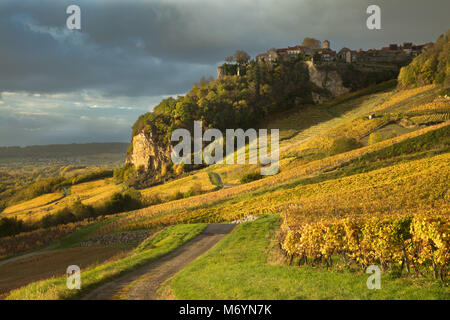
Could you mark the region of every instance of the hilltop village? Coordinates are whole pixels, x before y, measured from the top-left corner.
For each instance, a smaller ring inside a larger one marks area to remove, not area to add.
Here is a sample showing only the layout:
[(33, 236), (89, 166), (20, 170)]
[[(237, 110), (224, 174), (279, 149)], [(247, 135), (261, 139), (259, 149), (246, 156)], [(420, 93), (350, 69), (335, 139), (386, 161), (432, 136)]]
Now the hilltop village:
[[(281, 61), (300, 59), (312, 62), (317, 65), (343, 63), (369, 67), (377, 67), (389, 65), (394, 65), (399, 66), (408, 64), (412, 59), (420, 54), (425, 48), (434, 44), (430, 43), (420, 45), (416, 45), (410, 42), (406, 42), (402, 44), (391, 44), (380, 49), (358, 50), (353, 50), (345, 47), (338, 51), (332, 49), (330, 40), (324, 40), (321, 46), (310, 46), (300, 45), (284, 48), (273, 48), (256, 56), (255, 61), (271, 65), (276, 64)], [(218, 78), (228, 75), (243, 75), (245, 71), (245, 63), (238, 63), (235, 65), (225, 64), (217, 68)]]
[(417, 57), (427, 45), (431, 45), (433, 44), (415, 45), (412, 43), (405, 43), (402, 45), (392, 44), (379, 50), (377, 49), (372, 49), (365, 51), (362, 48), (357, 51), (344, 47), (339, 52), (332, 50), (330, 41), (326, 40), (323, 43), (322, 48), (313, 48), (299, 45), (291, 47), (276, 49), (271, 49), (264, 53), (259, 54), (256, 56), (256, 60), (270, 63), (279, 60), (280, 58), (289, 59), (302, 56), (315, 62), (332, 62), (337, 61), (349, 63), (366, 62), (402, 61), (410, 57)]

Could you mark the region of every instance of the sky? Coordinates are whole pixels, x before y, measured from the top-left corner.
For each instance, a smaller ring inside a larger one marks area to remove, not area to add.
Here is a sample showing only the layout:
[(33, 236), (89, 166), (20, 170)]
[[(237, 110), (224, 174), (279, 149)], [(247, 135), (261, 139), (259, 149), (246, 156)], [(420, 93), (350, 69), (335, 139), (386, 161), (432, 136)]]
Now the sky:
[[(330, 40), (332, 49), (338, 50), (344, 46), (354, 49), (380, 48), (391, 43), (413, 42), (419, 44), (434, 41), (450, 28), (450, 0), (252, 0), (84, 0), (2, 0), (0, 4), (0, 146), (98, 142), (128, 142), (131, 137), (131, 127), (139, 115), (152, 110), (162, 99), (171, 96), (183, 95), (202, 77), (216, 76), (216, 68), (228, 56), (238, 49), (247, 51), (252, 57), (273, 47), (284, 47), (300, 44), (305, 37), (314, 37), (320, 40)], [(81, 8), (81, 30), (69, 30), (66, 25), (67, 17), (66, 8), (74, 3)], [(381, 7), (381, 30), (367, 30), (367, 7), (374, 4)]]

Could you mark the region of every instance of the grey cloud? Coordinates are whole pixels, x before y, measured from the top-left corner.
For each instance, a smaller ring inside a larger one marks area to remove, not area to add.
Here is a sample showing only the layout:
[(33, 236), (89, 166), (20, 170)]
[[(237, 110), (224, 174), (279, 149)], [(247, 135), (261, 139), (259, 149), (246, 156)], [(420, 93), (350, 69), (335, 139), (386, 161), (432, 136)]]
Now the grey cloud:
[[(216, 66), (237, 49), (244, 49), (253, 56), (270, 48), (298, 44), (307, 36), (330, 40), (335, 50), (345, 46), (352, 48), (378, 48), (394, 42), (409, 42), (422, 43), (433, 41), (450, 28), (448, 16), (450, 4), (449, 0), (281, 0), (229, 0), (225, 1), (201, 0), (78, 0), (1, 0), (0, 8), (0, 145), (16, 143), (20, 144), (41, 143), (92, 141), (112, 141), (121, 137), (121, 141), (129, 139), (129, 128), (138, 115), (146, 111), (165, 95), (187, 92), (200, 77), (214, 75)], [(382, 31), (369, 31), (366, 27), (366, 9), (369, 4), (379, 4), (382, 10)], [(66, 30), (66, 7), (75, 2), (81, 7), (82, 32)], [(60, 93), (70, 95), (60, 100), (54, 97), (47, 101), (37, 100), (31, 96), (11, 104), (10, 98), (1, 91), (48, 94)], [(125, 120), (113, 128), (108, 125), (89, 128), (89, 119), (99, 119), (100, 116)], [(59, 119), (42, 116), (46, 106), (60, 105)], [(91, 101), (83, 100), (82, 92), (96, 93)], [(108, 106), (102, 109), (88, 108), (88, 101), (91, 105)], [(41, 133), (29, 131), (47, 127)], [(9, 102), (15, 110), (5, 108)], [(75, 106), (81, 101), (82, 107)]]
[[(450, 27), (447, 17), (450, 6), (448, 1), (396, 0), (371, 1), (367, 0), (310, 0), (300, 1), (296, 0), (274, 1), (267, 0), (193, 1), (78, 1), (82, 11), (82, 33), (65, 30), (65, 8), (73, 1), (6, 1), (0, 5), (0, 40), (8, 45), (0, 50), (0, 90), (44, 92), (65, 92), (87, 88), (100, 90), (109, 95), (143, 95), (166, 94), (185, 91), (202, 75), (213, 75), (216, 64), (236, 49), (244, 49), (254, 55), (269, 48), (297, 44), (306, 36), (332, 40), (334, 47), (370, 48), (403, 41), (426, 42), (431, 41)], [(383, 31), (370, 31), (365, 27), (366, 9), (369, 4), (378, 4), (382, 7)], [(57, 34), (57, 39), (47, 30)]]

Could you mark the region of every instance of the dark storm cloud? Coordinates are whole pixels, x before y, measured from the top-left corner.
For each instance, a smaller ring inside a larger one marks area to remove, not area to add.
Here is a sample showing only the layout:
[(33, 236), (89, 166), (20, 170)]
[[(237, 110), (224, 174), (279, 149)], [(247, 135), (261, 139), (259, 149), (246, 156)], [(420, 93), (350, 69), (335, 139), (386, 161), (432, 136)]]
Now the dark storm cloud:
[[(0, 38), (2, 45), (0, 52), (0, 89), (4, 91), (63, 92), (87, 88), (101, 90), (107, 94), (124, 95), (141, 95), (168, 94), (187, 90), (200, 75), (213, 75), (215, 65), (238, 48), (254, 54), (272, 47), (299, 43), (303, 37), (308, 36), (331, 40), (335, 46), (349, 46), (355, 48), (379, 47), (393, 41), (406, 41), (423, 42), (433, 40), (449, 27), (447, 15), (450, 8), (448, 1), (397, 0), (383, 1), (347, 0), (296, 0), (274, 1), (263, 0), (201, 1), (44, 1), (24, 0), (3, 2), (0, 6)], [(82, 13), (82, 33), (65, 29), (66, 6), (75, 3), (81, 6)], [(379, 4), (382, 9), (383, 31), (370, 31), (365, 27), (366, 9), (369, 4)]]
[[(0, 50), (0, 91), (67, 92), (82, 89), (98, 89), (106, 94), (123, 95), (152, 95), (185, 91), (191, 73), (197, 74), (208, 71), (207, 67), (201, 64), (183, 63), (172, 61), (164, 62), (135, 46), (130, 46), (125, 43), (118, 45), (114, 43), (102, 43), (94, 38), (87, 32), (70, 31), (60, 25), (54, 25), (49, 21), (41, 18), (39, 9), (36, 14), (31, 10), (5, 10), (0, 10), (0, 40), (4, 44)], [(50, 9), (44, 17), (62, 16)], [(62, 13), (63, 18), (67, 17)]]
[[(90, 141), (125, 141), (129, 139), (130, 127), (135, 119), (160, 101), (162, 96), (187, 92), (201, 76), (215, 75), (215, 66), (237, 49), (243, 49), (253, 56), (270, 48), (299, 44), (304, 37), (314, 37), (321, 40), (329, 39), (334, 50), (346, 46), (352, 48), (379, 48), (390, 43), (410, 42), (421, 43), (432, 41), (450, 28), (448, 16), (450, 2), (446, 0), (225, 0), (221, 1), (205, 0), (41, 0), (1, 0), (0, 5), (0, 145), (63, 143)], [(382, 31), (371, 31), (366, 28), (366, 9), (371, 4), (380, 5), (382, 12)], [(66, 7), (72, 4), (80, 5), (82, 31), (69, 31), (66, 27)]]

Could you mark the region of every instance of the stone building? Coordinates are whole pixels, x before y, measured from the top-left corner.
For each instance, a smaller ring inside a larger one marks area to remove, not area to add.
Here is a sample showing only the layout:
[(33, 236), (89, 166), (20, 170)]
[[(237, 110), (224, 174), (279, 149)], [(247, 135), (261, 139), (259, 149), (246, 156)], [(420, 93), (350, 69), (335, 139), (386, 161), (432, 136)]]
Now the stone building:
[(356, 62), (357, 58), (357, 52), (348, 48), (345, 47), (341, 49), (337, 55), (337, 59), (341, 61), (345, 61), (347, 63), (352, 63)]
[(225, 74), (224, 72), (224, 68), (222, 66), (218, 66), (220, 67), (217, 67), (217, 79), (219, 79), (223, 78)]

